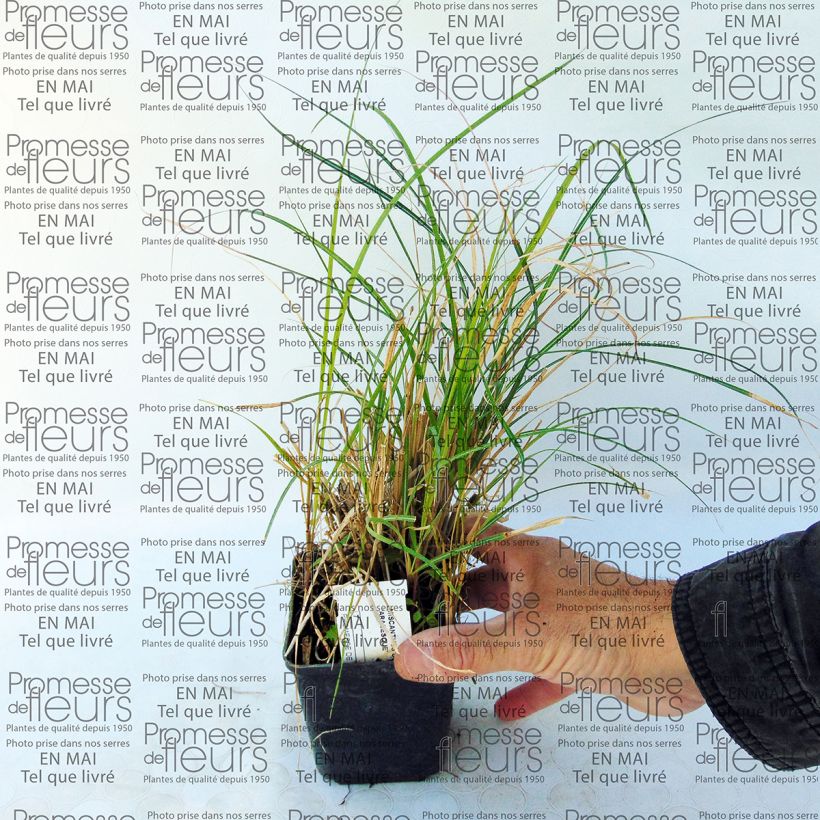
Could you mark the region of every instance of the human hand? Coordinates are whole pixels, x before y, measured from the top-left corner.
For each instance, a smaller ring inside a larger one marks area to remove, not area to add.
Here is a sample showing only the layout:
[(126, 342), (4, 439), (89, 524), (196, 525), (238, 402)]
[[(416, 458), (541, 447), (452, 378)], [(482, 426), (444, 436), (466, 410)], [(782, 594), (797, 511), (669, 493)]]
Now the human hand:
[(497, 524), (481, 532), (481, 539), (503, 533), (503, 539), (479, 546), (474, 553), (486, 564), (469, 571), (461, 594), (469, 610), (487, 608), (501, 611), (502, 615), (432, 628), (417, 634), (401, 644), (393, 662), (399, 675), (409, 680), (444, 683), (500, 671), (519, 671), (533, 674), (533, 679), (507, 692), (496, 704), (496, 715), (503, 720), (521, 719), (576, 692), (589, 691), (616, 697), (633, 709), (659, 716), (679, 716), (704, 704), (679, 648), (670, 612), (673, 581), (641, 579), (626, 573), (609, 561), (600, 562), (573, 550), (556, 538), (518, 534)]

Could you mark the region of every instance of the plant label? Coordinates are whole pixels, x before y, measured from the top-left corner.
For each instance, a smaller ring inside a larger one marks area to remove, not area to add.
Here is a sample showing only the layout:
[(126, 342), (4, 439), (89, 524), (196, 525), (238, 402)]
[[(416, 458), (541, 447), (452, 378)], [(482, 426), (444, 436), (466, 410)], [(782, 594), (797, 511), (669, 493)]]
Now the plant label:
[(336, 625), (341, 642), (345, 661), (362, 661), (388, 659), (394, 656), (399, 643), (411, 636), (410, 616), (406, 606), (407, 580), (396, 580), (359, 584), (351, 583), (333, 586), (333, 595), (337, 608)]

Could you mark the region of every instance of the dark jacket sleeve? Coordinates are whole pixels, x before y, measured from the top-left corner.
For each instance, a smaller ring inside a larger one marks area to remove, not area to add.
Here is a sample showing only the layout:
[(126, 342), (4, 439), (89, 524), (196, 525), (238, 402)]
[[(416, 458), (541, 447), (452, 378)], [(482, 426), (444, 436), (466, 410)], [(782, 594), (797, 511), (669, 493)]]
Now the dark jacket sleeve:
[(805, 531), (787, 534), (682, 576), (675, 585), (672, 605), (675, 631), (689, 669), (714, 716), (742, 748), (774, 769), (797, 769), (820, 764), (820, 521)]

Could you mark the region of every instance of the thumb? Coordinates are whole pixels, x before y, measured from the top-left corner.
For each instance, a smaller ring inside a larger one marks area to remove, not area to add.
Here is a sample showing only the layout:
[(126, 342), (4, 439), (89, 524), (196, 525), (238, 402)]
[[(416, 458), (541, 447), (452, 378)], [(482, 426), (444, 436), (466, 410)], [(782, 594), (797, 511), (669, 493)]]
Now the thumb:
[(460, 623), (441, 628), (435, 627), (416, 634), (401, 644), (394, 659), (395, 670), (402, 677), (409, 680), (432, 683), (448, 683), (469, 677), (509, 670), (522, 670), (528, 665), (520, 646), (521, 642), (514, 634), (514, 617), (500, 615), (484, 623)]

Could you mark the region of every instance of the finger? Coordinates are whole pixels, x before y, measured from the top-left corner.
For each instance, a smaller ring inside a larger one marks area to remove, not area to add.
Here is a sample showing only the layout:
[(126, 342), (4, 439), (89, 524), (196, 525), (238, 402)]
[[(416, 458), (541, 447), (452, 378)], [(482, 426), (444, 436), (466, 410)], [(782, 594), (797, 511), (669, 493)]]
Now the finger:
[(472, 513), (466, 516), (463, 522), (463, 538), (465, 543), (480, 542), (472, 546), (472, 554), (484, 561), (493, 560), (497, 562), (500, 558), (496, 554), (499, 548), (503, 549), (504, 541), (504, 534), (510, 531), (510, 528), (499, 523), (485, 524), (492, 514), (485, 512), (480, 513)]
[(510, 721), (524, 718), (553, 704), (571, 695), (571, 690), (567, 690), (559, 684), (538, 678), (535, 678), (509, 691), (495, 703), (495, 714), (500, 720)]
[(490, 566), (483, 566), (471, 570), (466, 573), (464, 583), (462, 587), (462, 598), (466, 606), (470, 609), (491, 608), (499, 611), (509, 609), (509, 574)]
[[(487, 518), (487, 514), (472, 514), (465, 519), (464, 539), (474, 542), (471, 552), (475, 556), (486, 563), (501, 566), (510, 558), (515, 562), (526, 560), (529, 556), (542, 558), (553, 554), (560, 546), (560, 541), (552, 537), (532, 534), (531, 528), (512, 529), (499, 523), (484, 525), (483, 521)], [(540, 528), (543, 524), (537, 524), (535, 528)]]
[(502, 615), (481, 624), (475, 623), (454, 624), (444, 628), (432, 628), (419, 633), (401, 644), (394, 659), (395, 670), (402, 678), (422, 682), (445, 683), (494, 672), (527, 668), (527, 655), (521, 651), (520, 640), (516, 638), (515, 616)]
[(481, 566), (468, 571), (465, 576), (462, 588), (462, 597), (467, 606), (471, 609), (477, 609), (485, 607), (496, 609), (501, 609), (500, 603), (507, 603), (509, 586), (508, 573), (501, 572), (492, 566)]

